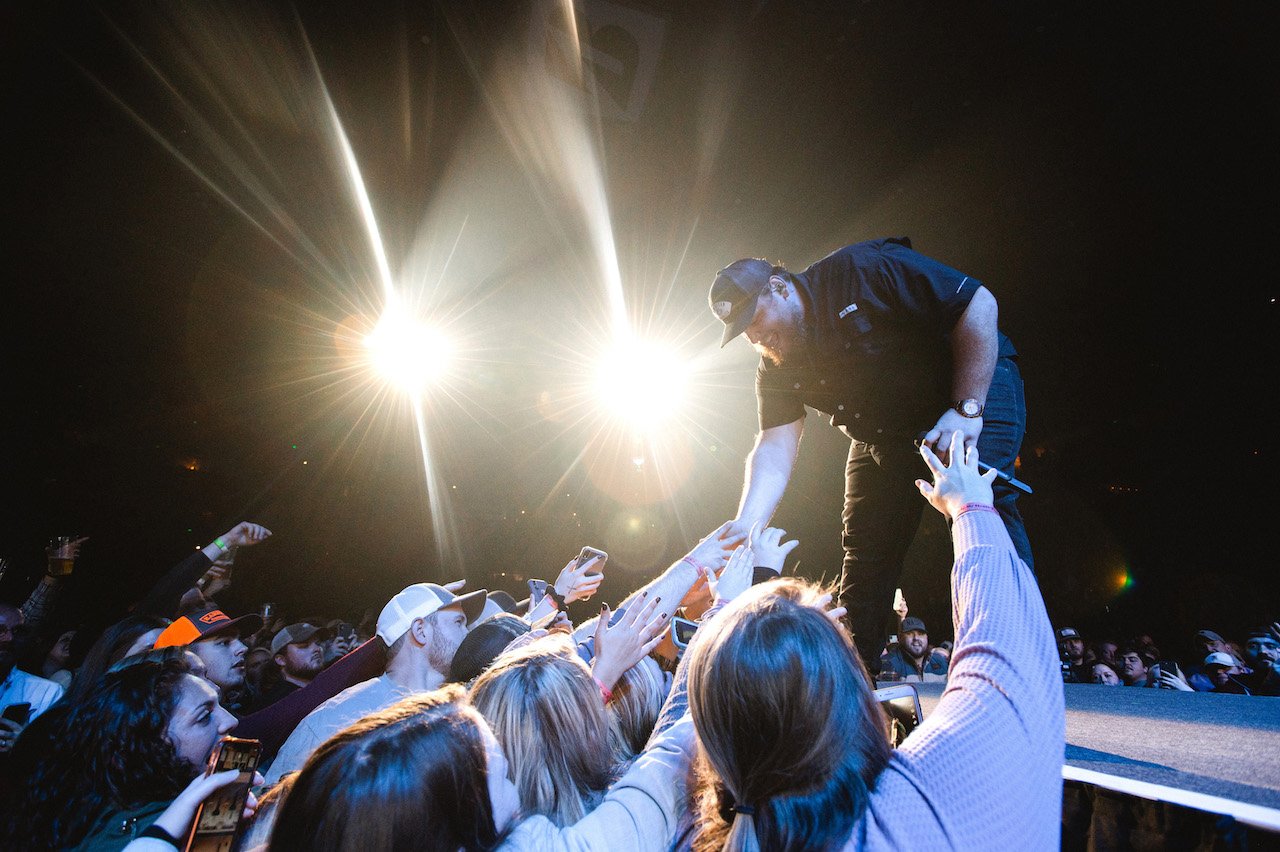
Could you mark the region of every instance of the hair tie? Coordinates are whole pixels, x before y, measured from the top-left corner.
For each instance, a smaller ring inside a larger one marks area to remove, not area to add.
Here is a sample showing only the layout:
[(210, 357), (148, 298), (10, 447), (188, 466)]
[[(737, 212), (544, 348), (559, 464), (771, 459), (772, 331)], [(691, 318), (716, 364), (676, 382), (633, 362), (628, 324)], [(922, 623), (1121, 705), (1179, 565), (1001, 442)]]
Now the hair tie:
[(751, 806), (735, 804), (732, 809), (735, 813), (747, 816), (754, 816), (756, 810)]

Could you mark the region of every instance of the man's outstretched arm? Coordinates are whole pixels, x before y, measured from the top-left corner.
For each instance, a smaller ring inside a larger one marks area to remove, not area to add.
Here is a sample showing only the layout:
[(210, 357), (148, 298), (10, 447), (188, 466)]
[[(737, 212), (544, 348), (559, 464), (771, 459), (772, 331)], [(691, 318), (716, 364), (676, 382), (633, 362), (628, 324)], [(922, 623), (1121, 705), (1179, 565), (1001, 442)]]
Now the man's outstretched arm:
[(772, 517), (785, 491), (797, 457), (804, 426), (804, 417), (792, 422), (762, 430), (757, 437), (755, 445), (747, 457), (743, 491), (737, 515), (725, 535), (727, 540), (746, 539), (754, 524), (764, 529)]
[[(973, 399), (984, 406), (998, 356), (998, 307), (994, 296), (984, 287), (980, 287), (974, 294), (969, 304), (951, 332), (952, 370), (952, 402)], [(983, 418), (966, 418), (953, 408), (948, 408), (926, 435), (924, 441), (939, 453), (945, 453), (953, 432), (959, 431), (963, 434), (965, 450), (975, 448), (983, 425)]]

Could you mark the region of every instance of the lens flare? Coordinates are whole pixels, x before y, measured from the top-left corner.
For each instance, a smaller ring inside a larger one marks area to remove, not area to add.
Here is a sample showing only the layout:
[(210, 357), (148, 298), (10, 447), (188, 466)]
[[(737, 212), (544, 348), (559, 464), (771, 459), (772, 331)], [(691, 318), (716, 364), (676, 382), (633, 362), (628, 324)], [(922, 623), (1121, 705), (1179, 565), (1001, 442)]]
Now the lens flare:
[(607, 416), (619, 421), (635, 431), (642, 433), (667, 424), (680, 415), (686, 401), (690, 376), (688, 366), (673, 349), (651, 341), (632, 339), (624, 342), (605, 354), (598, 364), (595, 386), (598, 402)]
[(440, 381), (447, 375), (454, 349), (450, 341), (436, 329), (419, 322), (398, 306), (389, 306), (372, 332), (363, 339), (369, 363), (381, 377), (403, 392), (416, 395)]

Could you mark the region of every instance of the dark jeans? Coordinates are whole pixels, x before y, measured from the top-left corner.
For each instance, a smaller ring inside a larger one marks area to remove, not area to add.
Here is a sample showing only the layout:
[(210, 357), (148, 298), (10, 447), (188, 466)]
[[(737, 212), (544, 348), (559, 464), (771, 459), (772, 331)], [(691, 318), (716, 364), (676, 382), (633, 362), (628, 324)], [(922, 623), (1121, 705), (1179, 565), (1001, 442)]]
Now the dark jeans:
[[(848, 618), (861, 656), (873, 673), (878, 672), (880, 654), (893, 617), (892, 603), (906, 553), (917, 529), (925, 503), (914, 483), (917, 478), (927, 478), (928, 471), (911, 442), (871, 444), (853, 440), (847, 461), (842, 543), (845, 551), (842, 572), (841, 604), (848, 609)], [(1023, 384), (1016, 362), (1008, 357), (998, 359), (988, 395), (978, 447), (980, 460), (1011, 474), (1025, 432), (1026, 414)], [(1018, 492), (997, 479), (994, 485), (994, 501), (1020, 557), (1032, 567), (1031, 549), (1016, 503)]]

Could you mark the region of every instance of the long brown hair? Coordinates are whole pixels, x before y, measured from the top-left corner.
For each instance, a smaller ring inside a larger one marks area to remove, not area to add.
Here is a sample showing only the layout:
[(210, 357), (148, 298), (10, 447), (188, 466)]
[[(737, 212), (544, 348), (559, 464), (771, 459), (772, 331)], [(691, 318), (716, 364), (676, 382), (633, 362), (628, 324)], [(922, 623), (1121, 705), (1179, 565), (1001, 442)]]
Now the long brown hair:
[(270, 843), (272, 850), (426, 850), (484, 852), (497, 848), (502, 838), (496, 828), (487, 782), (487, 757), (478, 714), (467, 704), (463, 689), (453, 684), (425, 695), (408, 698), (361, 720), (331, 737), (316, 750), (296, 777), (279, 808)]
[(543, 814), (560, 826), (570, 825), (585, 817), (603, 794), (614, 776), (608, 737), (608, 722), (599, 691), (589, 671), (566, 640), (552, 636), (513, 653), (500, 656), (493, 666), (477, 679), (472, 689), (472, 702), (490, 724), (507, 757), (523, 815)]
[(752, 587), (707, 626), (689, 651), (689, 703), (701, 745), (697, 787), (698, 823), (693, 841), (696, 850), (827, 849), (843, 847), (866, 807), (871, 789), (890, 756), (881, 713), (872, 693), (869, 678), (847, 632), (833, 624), (816, 605), (821, 589), (792, 578)]

